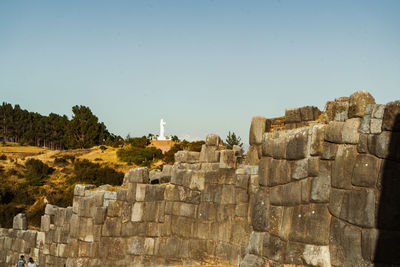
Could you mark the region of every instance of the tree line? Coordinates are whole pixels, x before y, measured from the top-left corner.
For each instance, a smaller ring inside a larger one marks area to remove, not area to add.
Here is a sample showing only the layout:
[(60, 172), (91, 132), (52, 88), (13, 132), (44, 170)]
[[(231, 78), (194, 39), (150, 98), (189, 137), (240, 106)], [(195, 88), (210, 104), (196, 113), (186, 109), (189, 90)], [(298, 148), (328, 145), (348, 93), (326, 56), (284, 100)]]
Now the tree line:
[(16, 142), (29, 145), (47, 147), (51, 149), (65, 149), (88, 148), (96, 145), (100, 145), (104, 144), (113, 146), (123, 143), (123, 138), (109, 132), (103, 122), (99, 122), (98, 118), (92, 112), (89, 107), (75, 105), (72, 109), (73, 115), (71, 120), (65, 115), (61, 116), (57, 114), (50, 113), (47, 117), (35, 112), (30, 112), (17, 105), (12, 105), (4, 102), (0, 107), (0, 141)]

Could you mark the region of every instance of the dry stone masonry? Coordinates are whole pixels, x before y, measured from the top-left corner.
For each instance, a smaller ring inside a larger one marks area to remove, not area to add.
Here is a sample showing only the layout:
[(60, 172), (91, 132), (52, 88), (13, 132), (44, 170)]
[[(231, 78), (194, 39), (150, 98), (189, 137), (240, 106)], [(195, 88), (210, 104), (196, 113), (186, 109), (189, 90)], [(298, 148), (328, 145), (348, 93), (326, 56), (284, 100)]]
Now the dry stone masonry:
[(249, 139), (251, 147), (244, 157), (240, 148), (224, 149), (219, 135), (209, 134), (200, 152), (180, 151), (175, 154), (175, 165), (165, 165), (162, 171), (149, 171), (145, 168), (131, 169), (125, 176), (123, 183), (120, 187), (84, 185), (75, 185), (73, 207), (61, 208), (48, 204), (42, 218), (40, 231), (27, 230), (26, 217), (21, 213), (14, 218), (13, 230), (0, 228), (0, 266), (12, 266), (20, 254), (34, 257), (41, 266), (174, 266), (208, 264), (237, 265), (238, 256), (242, 266), (400, 266), (400, 100), (380, 106), (369, 93), (362, 91), (327, 102), (324, 112), (313, 106), (287, 109), (284, 117), (272, 119), (254, 117), (251, 123)]

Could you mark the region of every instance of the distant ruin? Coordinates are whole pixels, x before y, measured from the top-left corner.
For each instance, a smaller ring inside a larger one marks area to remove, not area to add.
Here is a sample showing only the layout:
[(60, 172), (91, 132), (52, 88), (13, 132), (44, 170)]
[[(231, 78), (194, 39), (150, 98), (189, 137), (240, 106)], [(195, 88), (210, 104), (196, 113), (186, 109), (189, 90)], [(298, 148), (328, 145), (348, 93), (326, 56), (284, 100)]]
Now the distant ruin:
[[(180, 151), (175, 154), (175, 165), (164, 166), (163, 171), (148, 173), (147, 168), (132, 169), (125, 176), (123, 184), (119, 187), (82, 185), (75, 186), (73, 207), (61, 208), (48, 204), (42, 218), (40, 231), (26, 230), (26, 218), (22, 215), (15, 216), (13, 229), (0, 228), (0, 266), (13, 266), (19, 255), (33, 256), (41, 266), (172, 266), (204, 264), (226, 264), (246, 266), (369, 266), (400, 263), (400, 101), (379, 105), (369, 93), (362, 91), (327, 103), (323, 112), (311, 106), (286, 110), (285, 117), (270, 119), (255, 116), (251, 122), (249, 139), (250, 147), (247, 155), (242, 155), (240, 147), (232, 150), (223, 149), (220, 138), (213, 134), (208, 135), (200, 152)], [(155, 178), (162, 184), (150, 184)]]

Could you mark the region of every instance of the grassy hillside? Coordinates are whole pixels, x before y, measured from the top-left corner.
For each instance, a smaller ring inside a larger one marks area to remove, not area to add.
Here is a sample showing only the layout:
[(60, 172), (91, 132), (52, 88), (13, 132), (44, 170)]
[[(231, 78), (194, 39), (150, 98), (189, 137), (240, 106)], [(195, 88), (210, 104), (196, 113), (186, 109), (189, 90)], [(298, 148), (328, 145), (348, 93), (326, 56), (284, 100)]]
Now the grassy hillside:
[[(36, 228), (40, 226), (40, 217), (43, 213), (46, 202), (61, 206), (65, 206), (72, 205), (73, 188), (76, 183), (89, 183), (91, 178), (97, 176), (112, 177), (118, 172), (118, 179), (121, 179), (121, 175), (126, 172), (131, 168), (136, 167), (134, 164), (129, 165), (118, 160), (116, 153), (118, 149), (111, 147), (95, 147), (88, 149), (64, 150), (50, 150), (45, 148), (30, 146), (22, 146), (15, 143), (7, 143), (0, 146), (0, 225), (3, 227), (12, 227), (12, 220), (13, 216), (20, 212), (26, 212), (28, 219), (30, 228)], [(28, 169), (27, 162), (37, 162), (30, 159), (39, 160), (49, 167), (49, 172), (40, 177), (41, 182), (37, 184), (33, 184), (29, 178), (31, 174)], [(158, 165), (163, 163), (161, 162), (155, 164)], [(80, 166), (77, 162), (81, 162)]]

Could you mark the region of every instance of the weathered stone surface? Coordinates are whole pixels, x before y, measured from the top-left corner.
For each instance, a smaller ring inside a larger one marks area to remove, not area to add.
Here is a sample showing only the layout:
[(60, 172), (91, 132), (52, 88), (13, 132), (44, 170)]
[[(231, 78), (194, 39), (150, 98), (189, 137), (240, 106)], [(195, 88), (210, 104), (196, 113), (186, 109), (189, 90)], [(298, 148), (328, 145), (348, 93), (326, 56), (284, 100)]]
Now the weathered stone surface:
[(221, 138), (216, 134), (207, 134), (206, 138), (205, 145), (210, 146), (214, 146), (218, 147), (219, 146), (221, 142)]
[(264, 265), (264, 260), (262, 257), (251, 254), (246, 254), (246, 255), (241, 264), (239, 265), (242, 267), (263, 267)]
[(235, 168), (236, 166), (236, 161), (235, 152), (232, 150), (224, 150), (220, 151), (220, 168)]
[(273, 205), (282, 205), (282, 199), (283, 195), (282, 194), (283, 186), (275, 186), (271, 188), (270, 195), (270, 203)]
[(219, 160), (220, 155), (219, 151), (218, 151), (216, 146), (208, 146), (204, 144), (203, 146), (202, 144), (202, 149), (201, 149), (199, 161), (202, 162), (219, 162), (220, 158)]
[(361, 246), (362, 252), (362, 257), (366, 260), (373, 262), (375, 258), (376, 251), (376, 247), (378, 242), (379, 236), (379, 231), (376, 229), (365, 229), (363, 230), (362, 231), (362, 242)]
[(308, 245), (308, 244), (304, 246), (304, 249), (302, 257), (306, 264), (310, 266), (327, 267), (331, 266), (331, 263), (329, 250), (329, 246), (322, 246)]
[(304, 206), (295, 206), (292, 217), (292, 221), (289, 239), (294, 241), (299, 242), (318, 245), (328, 245), (329, 241), (329, 237), (330, 217), (326, 204), (318, 204), (317, 203)]
[(334, 216), (339, 218), (341, 213), (341, 209), (343, 201), (344, 195), (345, 195), (347, 191), (339, 189), (333, 188), (331, 188), (330, 191), (330, 199), (328, 208), (329, 208), (330, 213)]
[(308, 147), (308, 129), (302, 129), (293, 136), (290, 136), (287, 145), (286, 155), (286, 159), (293, 160), (305, 158), (308, 153), (307, 149)]
[(341, 209), (340, 218), (358, 226), (370, 228), (374, 227), (376, 225), (375, 210), (375, 202), (376, 198), (373, 189), (361, 188), (359, 189), (354, 189), (346, 193), (343, 197), (343, 201)]
[(370, 129), (371, 115), (366, 115), (364, 116), (363, 116), (360, 122), (360, 133), (367, 134), (371, 133), (370, 132)]
[(371, 94), (365, 91), (359, 91), (354, 93), (350, 96), (349, 103), (349, 118), (359, 117), (363, 117), (366, 113), (366, 108), (368, 104), (375, 104), (375, 100), (371, 95)]
[(259, 164), (258, 173), (258, 181), (261, 186), (268, 186), (269, 183), (268, 182), (271, 170), (270, 171), (270, 166), (273, 159), (269, 157), (262, 157)]
[(13, 229), (22, 230), (26, 230), (28, 225), (27, 224), (27, 219), (25, 213), (20, 213), (15, 216), (14, 215), (13, 222)]
[(285, 111), (285, 123), (294, 123), (301, 122), (301, 113), (299, 108), (287, 108)]
[(130, 169), (125, 175), (124, 180), (124, 184), (131, 183), (149, 183), (149, 178), (147, 166), (142, 168), (138, 168)]
[(301, 117), (301, 121), (312, 121), (316, 120), (321, 113), (321, 111), (317, 108), (319, 107), (313, 106), (305, 106), (300, 108)]
[(317, 157), (312, 157), (308, 158), (308, 176), (313, 177), (314, 177), (318, 176), (319, 172), (319, 163), (320, 159)]
[(278, 262), (284, 262), (284, 257), (286, 250), (286, 242), (280, 239), (279, 237), (266, 233), (264, 237), (263, 244), (263, 256)]
[(291, 175), (289, 165), (287, 161), (285, 160), (278, 160), (272, 159), (269, 166), (270, 171), (269, 175), (269, 179), (267, 180), (268, 186), (272, 186), (282, 184), (288, 183), (291, 179)]
[(345, 124), (346, 123), (342, 122), (330, 121), (325, 130), (325, 140), (334, 143), (338, 143), (338, 144), (342, 143), (342, 136), (343, 128)]
[(352, 118), (354, 119), (349, 119), (345, 121), (342, 131), (342, 142), (348, 144), (357, 144), (359, 139), (359, 133), (360, 123), (360, 119), (358, 118)]
[(273, 137), (273, 133), (267, 132), (263, 134), (262, 151), (262, 156), (266, 156), (271, 157), (273, 156), (273, 148), (274, 142)]
[(321, 154), (323, 150), (323, 144), (324, 140), (325, 132), (326, 125), (317, 125), (313, 127), (312, 126), (311, 135), (310, 154), (310, 155), (315, 156), (321, 155)]
[(323, 151), (321, 157), (321, 159), (330, 160), (335, 159), (339, 145), (339, 144), (332, 143), (328, 142), (324, 142), (323, 145)]
[(266, 119), (265, 117), (257, 116), (252, 118), (249, 135), (249, 141), (250, 145), (261, 145), (263, 140), (262, 141), (264, 132), (268, 132), (270, 130), (271, 122), (271, 121)]
[(174, 155), (175, 159), (175, 162), (188, 163), (194, 163), (199, 162), (200, 156), (200, 152), (188, 151), (179, 151)]
[(282, 204), (285, 205), (297, 205), (301, 203), (301, 183), (299, 182), (291, 182), (293, 183), (289, 183), (282, 186)]
[(400, 160), (400, 133), (387, 131), (384, 131), (379, 134), (375, 135), (368, 135), (368, 149), (370, 153), (378, 157), (383, 158), (395, 159)]
[(265, 190), (261, 189), (259, 189), (256, 194), (252, 208), (252, 214), (251, 216), (253, 228), (255, 231), (262, 232), (266, 232), (268, 228), (268, 216), (269, 202), (269, 198), (268, 194)]
[(329, 200), (330, 191), (331, 185), (331, 177), (328, 175), (319, 175), (321, 176), (314, 177), (312, 180), (311, 189), (311, 193), (310, 197), (312, 202), (328, 202)]
[(370, 132), (373, 134), (378, 134), (382, 132), (382, 120), (380, 119), (371, 119), (370, 126)]
[(272, 154), (273, 158), (278, 159), (282, 159), (286, 158), (287, 147), (288, 137), (286, 133), (282, 132), (279, 132), (277, 137), (273, 139)]
[(291, 162), (290, 167), (291, 165), (291, 177), (294, 179), (299, 180), (297, 179), (302, 179), (308, 176), (308, 160), (307, 158), (305, 159), (298, 160)]
[(337, 154), (332, 166), (332, 187), (347, 189), (351, 189), (351, 180), (353, 169), (357, 154), (356, 147), (353, 145), (340, 145), (338, 149)]
[(97, 187), (94, 185), (89, 185), (91, 184), (86, 185), (76, 184), (74, 188), (74, 196), (84, 196), (85, 194), (85, 190), (87, 190)]
[(302, 203), (307, 203), (310, 201), (311, 195), (311, 184), (312, 178), (308, 178), (300, 181), (301, 185), (301, 199)]
[(368, 151), (368, 135), (366, 134), (360, 134), (359, 143), (357, 145), (357, 149), (358, 153), (367, 153)]
[(258, 165), (260, 157), (259, 159), (259, 157), (258, 148), (255, 146), (250, 146), (247, 155), (247, 164), (250, 165)]
[(359, 154), (356, 158), (351, 181), (353, 185), (360, 186), (373, 187), (376, 185), (381, 165), (381, 160), (371, 155), (365, 154)]
[(384, 110), (383, 121), (382, 127), (384, 131), (385, 130), (399, 132), (400, 130), (400, 100), (396, 101), (395, 101), (387, 103)]
[(364, 263), (361, 252), (361, 231), (356, 227), (352, 226), (334, 218), (332, 220), (330, 231), (330, 249), (331, 261), (332, 265), (337, 266), (369, 266), (362, 263)]

